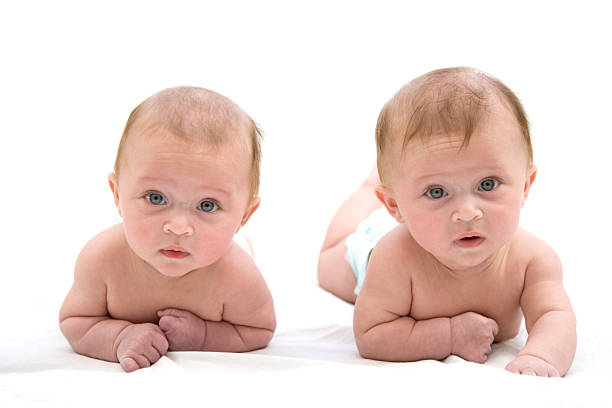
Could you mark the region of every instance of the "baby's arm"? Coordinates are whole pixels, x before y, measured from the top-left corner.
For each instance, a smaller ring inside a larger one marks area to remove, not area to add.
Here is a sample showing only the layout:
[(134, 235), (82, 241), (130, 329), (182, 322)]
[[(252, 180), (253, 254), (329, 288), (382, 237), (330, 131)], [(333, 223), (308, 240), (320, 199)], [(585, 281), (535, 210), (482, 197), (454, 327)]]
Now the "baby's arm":
[(148, 366), (156, 361), (167, 351), (168, 343), (158, 326), (151, 324), (133, 324), (127, 321), (112, 319), (109, 315), (106, 303), (106, 286), (102, 272), (105, 261), (101, 255), (106, 252), (101, 247), (99, 240), (95, 239), (82, 250), (76, 264), (74, 282), (60, 310), (60, 329), (75, 352), (95, 358), (113, 362), (119, 362), (127, 372)]
[(560, 261), (555, 252), (541, 241), (537, 248), (538, 254), (529, 264), (526, 271), (524, 287), (521, 299), (521, 304), (525, 317), (526, 328), (529, 334), (526, 345), (506, 368), (512, 372), (542, 376), (564, 376), (571, 365), (575, 353), (577, 340), (576, 331), (576, 319), (571, 306), (570, 301), (562, 285), (562, 269)]
[(224, 300), (221, 321), (204, 320), (188, 311), (176, 309), (167, 309), (157, 312), (160, 317), (159, 326), (165, 334), (169, 342), (169, 349), (175, 351), (208, 351), (241, 352), (248, 351), (265, 347), (272, 338), (276, 325), (276, 321), (272, 297), (259, 271), (250, 258), (247, 259), (243, 258), (234, 265), (233, 271), (228, 271), (229, 278), (227, 284), (228, 290)]
[(416, 320), (410, 316), (412, 292), (410, 268), (395, 255), (404, 253), (387, 237), (382, 239), (371, 254), (366, 279), (355, 304), (354, 319), (354, 330), (357, 346), (361, 355), (367, 358), (390, 361), (415, 361), (425, 359), (443, 359), (452, 353), (467, 360), (483, 363), (486, 359), (498, 329), (496, 321), (470, 311), (453, 317), (442, 317), (423, 320)]

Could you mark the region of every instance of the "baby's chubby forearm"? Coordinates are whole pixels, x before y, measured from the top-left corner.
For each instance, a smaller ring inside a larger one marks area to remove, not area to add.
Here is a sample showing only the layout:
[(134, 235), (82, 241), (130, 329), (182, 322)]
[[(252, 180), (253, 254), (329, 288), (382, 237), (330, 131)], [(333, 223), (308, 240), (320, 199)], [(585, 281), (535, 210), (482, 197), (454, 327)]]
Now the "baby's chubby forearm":
[(369, 327), (361, 328), (359, 324), (354, 324), (356, 343), (360, 354), (366, 358), (388, 361), (415, 361), (425, 359), (443, 359), (451, 353), (451, 327), (449, 318), (440, 318), (418, 321), (408, 316), (404, 316), (391, 321), (382, 323)]
[(374, 325), (363, 331), (355, 330), (356, 341), (360, 353), (363, 357), (388, 361), (415, 361), (425, 359), (443, 359), (452, 354), (459, 356), (467, 360), (482, 363), (486, 361), (487, 355), (491, 350), (491, 345), (498, 330), (497, 322), (474, 312), (467, 312), (451, 318), (444, 317), (417, 321), (409, 316), (403, 316), (391, 321)]
[(538, 318), (530, 328), (527, 343), (517, 356), (517, 360), (523, 356), (532, 356), (542, 360), (550, 364), (558, 371), (559, 375), (564, 376), (567, 372), (572, 363), (575, 353), (577, 341), (576, 328), (576, 319), (573, 311), (562, 311), (549, 311)]
[(113, 362), (118, 362), (114, 345), (118, 335), (131, 323), (127, 321), (111, 319), (107, 316), (95, 316), (91, 317), (77, 316), (65, 317), (60, 323), (60, 329), (75, 352), (91, 357)]
[(272, 338), (274, 328), (255, 327), (235, 324), (225, 321), (218, 321), (204, 320), (188, 311), (177, 309), (166, 309), (158, 312), (159, 319), (159, 326), (167, 337), (170, 351), (209, 351), (232, 352), (243, 352), (258, 349), (266, 346)]
[(150, 323), (134, 324), (128, 321), (118, 320), (107, 317), (68, 317), (61, 321), (60, 328), (74, 350), (78, 353), (99, 359), (120, 363), (121, 367), (128, 372), (147, 367), (159, 360), (168, 351), (168, 342), (164, 334), (157, 325)]
[(207, 335), (204, 350), (215, 351), (244, 352), (262, 348), (266, 346), (272, 338), (274, 331), (270, 329), (264, 328), (236, 325), (225, 321), (215, 322), (207, 321)]

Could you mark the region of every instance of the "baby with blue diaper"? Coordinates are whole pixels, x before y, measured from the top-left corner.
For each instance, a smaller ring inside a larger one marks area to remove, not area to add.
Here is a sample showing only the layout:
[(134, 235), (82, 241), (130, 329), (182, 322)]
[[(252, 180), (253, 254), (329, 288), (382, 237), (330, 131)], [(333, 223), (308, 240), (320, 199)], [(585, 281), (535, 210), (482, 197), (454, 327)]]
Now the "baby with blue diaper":
[(60, 329), (75, 352), (98, 359), (119, 363), (128, 372), (150, 366), (168, 351), (209, 351), (242, 352), (265, 347), (272, 338), (276, 325), (273, 301), (265, 281), (250, 255), (232, 239), (258, 207), (260, 200), (258, 196), (261, 134), (253, 120), (232, 101), (217, 93), (198, 87), (178, 87), (164, 90), (148, 98), (134, 109), (128, 119), (119, 147), (114, 170), (108, 179), (122, 222), (96, 235), (82, 250), (76, 262), (73, 284), (60, 310)]
[(511, 372), (539, 376), (565, 376), (572, 363), (576, 348), (576, 319), (562, 282), (562, 265), (554, 250), (540, 239), (519, 227), (519, 215), (536, 177), (529, 126), (522, 104), (513, 92), (498, 79), (471, 68), (459, 67), (432, 71), (406, 84), (386, 103), (379, 116), (376, 128), (377, 166), (358, 190), (351, 195), (332, 219), (319, 257), (318, 278), (321, 287), (354, 305), (354, 334), (359, 353), (366, 358), (391, 361), (441, 360), (453, 354), (471, 362), (485, 363), (493, 343), (505, 341), (517, 335), (524, 319), (529, 338), (518, 354), (505, 368)]

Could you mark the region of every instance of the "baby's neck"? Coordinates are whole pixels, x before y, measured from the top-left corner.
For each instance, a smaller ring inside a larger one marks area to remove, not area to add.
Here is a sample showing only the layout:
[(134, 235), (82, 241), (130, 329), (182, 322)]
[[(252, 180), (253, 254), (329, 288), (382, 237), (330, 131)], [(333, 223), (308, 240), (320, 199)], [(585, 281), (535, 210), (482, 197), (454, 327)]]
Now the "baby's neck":
[(506, 245), (479, 264), (474, 266), (467, 267), (455, 264), (451, 261), (442, 260), (429, 253), (429, 258), (431, 261), (431, 268), (437, 272), (458, 280), (481, 279), (484, 277), (492, 275), (503, 269), (509, 249), (509, 245)]

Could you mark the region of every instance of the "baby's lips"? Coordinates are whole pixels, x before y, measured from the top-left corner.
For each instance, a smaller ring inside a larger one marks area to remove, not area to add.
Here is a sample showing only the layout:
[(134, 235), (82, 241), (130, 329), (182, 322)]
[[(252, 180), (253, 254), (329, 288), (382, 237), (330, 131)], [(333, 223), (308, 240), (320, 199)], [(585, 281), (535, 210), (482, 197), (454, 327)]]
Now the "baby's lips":
[(467, 238), (482, 238), (481, 234), (480, 234), (476, 232), (467, 232), (462, 234), (456, 239), (459, 240)]
[(178, 245), (171, 245), (166, 247), (162, 250), (169, 251), (182, 252), (186, 252), (188, 253), (184, 248)]
[(159, 251), (163, 254), (163, 255), (169, 258), (173, 258), (178, 259), (187, 257), (190, 253), (184, 250), (173, 249), (173, 247), (168, 247), (170, 248), (165, 248)]
[(463, 234), (453, 242), (458, 246), (464, 248), (473, 248), (477, 247), (484, 242), (485, 238), (478, 234)]

